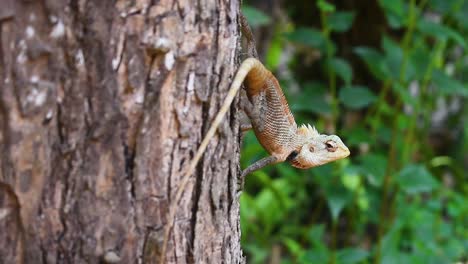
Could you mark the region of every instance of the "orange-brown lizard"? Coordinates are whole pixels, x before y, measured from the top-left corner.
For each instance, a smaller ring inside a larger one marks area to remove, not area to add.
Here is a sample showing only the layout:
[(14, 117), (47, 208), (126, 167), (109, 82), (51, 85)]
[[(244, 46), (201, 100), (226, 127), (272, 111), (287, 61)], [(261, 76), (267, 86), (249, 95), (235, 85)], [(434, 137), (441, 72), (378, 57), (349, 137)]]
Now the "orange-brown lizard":
[[(196, 153), (185, 172), (170, 208), (165, 230), (160, 262), (163, 264), (169, 235), (173, 225), (177, 204), (190, 177), (193, 173), (206, 148), (236, 96), (242, 84), (244, 84), (247, 96), (242, 102), (242, 107), (251, 121), (251, 125), (259, 142), (270, 155), (254, 163), (241, 172), (241, 181), (248, 174), (267, 165), (287, 161), (294, 167), (306, 169), (344, 158), (350, 155), (350, 151), (338, 136), (320, 134), (314, 127), (307, 125), (297, 126), (281, 88), (276, 78), (258, 59), (251, 57), (243, 61), (239, 68), (229, 89), (228, 94)], [(244, 36), (247, 40), (249, 55), (256, 56), (253, 39), (250, 28), (242, 15), (241, 18), (241, 28)]]

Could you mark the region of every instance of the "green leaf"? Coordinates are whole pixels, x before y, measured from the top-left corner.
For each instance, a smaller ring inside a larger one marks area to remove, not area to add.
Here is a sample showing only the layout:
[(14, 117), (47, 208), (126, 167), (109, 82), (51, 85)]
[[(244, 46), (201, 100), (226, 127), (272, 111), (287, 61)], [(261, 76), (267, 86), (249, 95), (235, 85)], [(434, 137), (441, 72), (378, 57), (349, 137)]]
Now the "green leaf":
[(326, 2), (328, 1), (323, 0), (319, 0), (317, 3), (317, 7), (323, 12), (325, 12), (330, 13), (335, 11), (335, 6), (333, 4)]
[(295, 256), (299, 256), (302, 254), (303, 250), (301, 244), (300, 244), (296, 241), (292, 239), (288, 238), (284, 238), (283, 241), (283, 242), (286, 246), (289, 251), (290, 252)]
[(356, 192), (361, 185), (361, 178), (359, 174), (360, 170), (359, 171), (360, 168), (356, 166), (352, 165), (345, 167), (344, 173), (341, 176), (341, 181), (344, 187), (351, 191)]
[(308, 237), (309, 242), (315, 246), (318, 246), (323, 244), (322, 241), (325, 230), (325, 226), (323, 224), (319, 224), (311, 227), (307, 234), (307, 239)]
[(447, 14), (448, 14), (452, 11), (460, 11), (458, 10), (453, 9), (456, 8), (459, 3), (465, 1), (463, 0), (429, 0), (428, 3), (428, 4), (432, 9), (438, 13)]
[(371, 73), (377, 78), (381, 80), (383, 80), (387, 79), (388, 73), (389, 72), (386, 67), (385, 60), (384, 56), (378, 51), (372, 48), (368, 47), (356, 47), (355, 49), (354, 47), (354, 52), (362, 59), (363, 59)]
[(368, 129), (367, 129), (362, 126), (355, 126), (353, 128), (343, 132), (346, 139), (346, 144), (349, 146), (358, 146), (363, 143), (367, 143), (371, 141), (371, 136)]
[(362, 172), (366, 177), (369, 183), (374, 186), (378, 187), (382, 186), (383, 181), (385, 174), (385, 170), (387, 166), (387, 157), (380, 154), (368, 154), (359, 157), (360, 164), (362, 169)]
[(412, 121), (412, 117), (409, 115), (397, 115), (396, 118), (396, 122), (397, 128), (401, 131), (402, 131), (406, 130)]
[(465, 48), (467, 47), (464, 37), (454, 30), (449, 27), (439, 23), (437, 23), (423, 19), (420, 19), (417, 24), (417, 28), (423, 33), (427, 35), (432, 36), (438, 39), (443, 41), (448, 39), (452, 39), (453, 40), (460, 45)]
[(386, 126), (388, 125), (384, 122), (380, 123), (379, 122), (379, 126), (377, 128), (377, 138), (381, 141), (385, 143), (390, 144), (391, 140), (392, 132), (391, 126)]
[(299, 44), (314, 48), (319, 49), (322, 51), (326, 50), (326, 41), (323, 36), (321, 32), (319, 30), (312, 28), (301, 27), (292, 32), (284, 34), (289, 41)]
[(339, 250), (337, 254), (337, 259), (339, 264), (353, 264), (358, 263), (368, 258), (369, 253), (365, 250), (356, 248), (347, 248), (345, 249)]
[(251, 259), (248, 259), (253, 263), (265, 263), (268, 258), (270, 253), (272, 253), (267, 249), (265, 249), (265, 248), (252, 243), (253, 244), (249, 244), (243, 245), (243, 250), (244, 248), (250, 257), (251, 255)]
[(281, 56), (283, 54), (285, 42), (283, 41), (281, 37), (274, 37), (271, 41), (268, 48), (265, 60), (267, 68), (273, 71), (277, 69), (280, 64)]
[(392, 12), (397, 15), (402, 16), (404, 15), (404, 5), (402, 0), (379, 0), (379, 3), (384, 10)]
[(420, 164), (409, 164), (404, 167), (398, 174), (396, 177), (396, 180), (402, 189), (404, 191), (408, 194), (414, 194), (431, 191), (439, 185), (437, 180), (433, 176), (427, 169), (426, 167)]
[[(253, 236), (259, 236), (263, 235), (264, 227), (259, 228), (259, 223), (258, 219), (259, 213), (256, 207), (252, 197), (244, 192), (241, 196), (240, 201), (244, 207), (240, 209), (241, 222), (246, 223), (252, 223), (249, 225), (242, 225), (241, 228), (242, 232), (245, 232), (245, 234), (250, 234)], [(247, 237), (242, 237), (242, 241), (246, 241)]]
[(333, 187), (329, 187), (326, 191), (326, 197), (333, 221), (337, 221), (338, 218), (340, 213), (345, 206), (352, 200), (352, 194), (346, 189), (342, 187), (341, 187), (331, 186)]
[(251, 27), (254, 27), (267, 25), (271, 23), (271, 17), (269, 16), (265, 13), (258, 9), (251, 6), (245, 5), (241, 8), (241, 9), (248, 22)]
[[(457, 27), (461, 29), (462, 30), (468, 30), (468, 16), (466, 15), (468, 12), (468, 4), (465, 2), (464, 6), (461, 11), (462, 12), (457, 12), (454, 14), (453, 14), (455, 18), (457, 23)], [(460, 0), (463, 1), (465, 0)]]
[[(240, 197), (240, 203), (244, 206), (240, 208), (240, 213), (241, 219), (245, 219), (246, 221), (250, 221), (251, 219), (255, 219), (256, 215), (255, 201), (253, 199), (248, 193), (245, 192), (244, 191)], [(248, 226), (241, 226), (242, 230), (243, 231), (247, 231)]]
[(309, 250), (299, 259), (300, 263), (308, 263), (306, 264), (313, 263), (328, 263), (329, 261), (329, 255), (327, 252), (318, 250)]
[(427, 48), (422, 42), (418, 47), (412, 48), (414, 49), (410, 52), (409, 63), (411, 65), (412, 75), (414, 79), (423, 80), (430, 64), (430, 56), (427, 55), (431, 52)]
[[(387, 76), (391, 76), (394, 79), (399, 79), (402, 66), (403, 56), (403, 52), (401, 48), (397, 43), (387, 36), (384, 36), (382, 40), (382, 46), (385, 53), (385, 62), (388, 69), (386, 73)], [(407, 77), (408, 74), (405, 73)], [(405, 68), (408, 70), (408, 67)]]
[(334, 169), (333, 165), (330, 163), (320, 166), (314, 168), (314, 170), (309, 170), (314, 176), (314, 181), (321, 187), (319, 188), (324, 188), (328, 186), (330, 183), (330, 177), (333, 173)]
[(254, 202), (254, 206), (256, 210), (256, 216), (259, 222), (262, 226), (261, 231), (262, 234), (268, 234), (272, 231), (274, 227), (282, 221), (293, 203), (293, 200), (289, 197), (291, 192), (293, 191), (291, 184), (284, 179), (270, 179), (266, 173), (262, 171), (257, 171), (261, 173), (254, 173), (255, 177), (260, 177), (266, 188), (263, 188), (255, 197)]
[(406, 19), (404, 2), (401, 0), (379, 0), (379, 3), (385, 12), (385, 14), (391, 28), (396, 29), (401, 28), (405, 23), (405, 19)]
[(425, 264), (422, 262), (413, 262), (410, 258), (409, 254), (407, 253), (403, 253), (399, 251), (395, 250), (388, 250), (386, 249), (383, 253), (381, 264), (396, 264), (394, 263), (403, 264)]
[(326, 98), (326, 88), (323, 83), (315, 82), (309, 82), (304, 84), (302, 93), (297, 95), (291, 103), (291, 109), (294, 111), (300, 111), (312, 113), (322, 114), (326, 114), (331, 113), (331, 106), (329, 102)]
[(353, 109), (358, 109), (363, 108), (375, 102), (377, 98), (367, 87), (363, 86), (353, 85), (355, 86), (347, 86), (341, 89), (339, 93), (339, 98), (342, 103), (347, 107)]
[(462, 259), (464, 254), (466, 255), (466, 253), (468, 249), (468, 239), (465, 239), (465, 245), (463, 244), (463, 240), (452, 238), (446, 243), (442, 245), (443, 250), (448, 259)]
[(435, 70), (434, 69), (432, 78), (433, 82), (437, 87), (443, 96), (444, 95), (457, 95), (465, 97), (468, 97), (468, 86), (464, 85), (457, 80), (450, 77), (446, 74), (443, 72), (439, 70)]
[(345, 85), (349, 85), (351, 84), (352, 76), (353, 72), (351, 67), (348, 63), (348, 62), (340, 58), (331, 58), (327, 63), (327, 67), (329, 71), (332, 70), (347, 84)]
[(348, 30), (352, 26), (355, 16), (355, 12), (350, 12), (340, 11), (329, 15), (328, 20), (327, 20), (332, 30), (338, 32), (344, 32)]
[(329, 251), (326, 245), (323, 241), (323, 237), (325, 232), (325, 224), (318, 224), (311, 227), (307, 232), (307, 238), (309, 242), (313, 247), (313, 250), (308, 250), (303, 257), (302, 263), (327, 263), (328, 258), (329, 254)]

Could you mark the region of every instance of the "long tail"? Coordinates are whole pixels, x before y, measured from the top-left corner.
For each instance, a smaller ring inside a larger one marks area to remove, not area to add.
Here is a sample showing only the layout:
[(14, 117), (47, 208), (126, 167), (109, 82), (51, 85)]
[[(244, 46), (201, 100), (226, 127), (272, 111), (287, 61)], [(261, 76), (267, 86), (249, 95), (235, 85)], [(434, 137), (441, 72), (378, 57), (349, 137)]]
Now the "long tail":
[(173, 227), (178, 203), (186, 186), (198, 163), (205, 151), (210, 141), (220, 124), (226, 113), (229, 109), (243, 82), (246, 77), (252, 69), (264, 69), (263, 63), (254, 58), (247, 58), (240, 66), (230, 87), (227, 95), (218, 113), (212, 123), (207, 133), (203, 139), (194, 157), (191, 161), (186, 171), (178, 188), (174, 199), (171, 205), (169, 212), (165, 230), (163, 243), (160, 260), (160, 263), (164, 263), (169, 235)]

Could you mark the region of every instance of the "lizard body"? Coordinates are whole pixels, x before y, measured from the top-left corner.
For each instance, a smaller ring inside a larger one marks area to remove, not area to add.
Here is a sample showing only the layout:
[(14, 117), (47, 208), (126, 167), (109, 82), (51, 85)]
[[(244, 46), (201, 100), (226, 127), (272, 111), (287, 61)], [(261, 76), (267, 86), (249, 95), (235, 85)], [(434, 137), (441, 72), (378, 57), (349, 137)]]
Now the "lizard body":
[[(243, 179), (246, 175), (267, 165), (285, 161), (289, 161), (292, 166), (303, 169), (309, 168), (347, 157), (350, 153), (339, 137), (335, 135), (320, 135), (316, 129), (308, 125), (297, 126), (281, 88), (276, 78), (258, 59), (252, 57), (244, 60), (240, 66), (234, 78), (223, 103), (193, 158), (184, 173), (174, 199), (171, 203), (163, 239), (160, 261), (164, 263), (168, 240), (174, 221), (177, 205), (188, 182), (205, 150), (241, 87), (244, 82), (247, 97), (243, 101), (243, 108), (250, 120), (255, 134), (259, 142), (270, 155), (254, 163), (242, 171), (241, 179)], [(253, 43), (252, 35), (244, 17), (241, 17), (242, 30), (249, 43)], [(249, 53), (256, 56), (256, 50), (250, 46)]]
[(297, 126), (281, 88), (277, 80), (272, 73), (265, 68), (257, 59), (249, 58), (240, 66), (240, 69), (250, 69), (244, 81), (248, 101), (244, 107), (244, 109), (252, 123), (252, 127), (259, 142), (272, 157), (266, 164), (261, 163), (256, 165), (255, 163), (247, 168), (242, 175), (243, 176), (268, 164), (289, 161), (291, 165), (298, 168), (305, 169), (313, 167), (346, 157), (351, 153), (338, 136), (334, 135), (327, 135), (319, 134), (317, 130), (309, 125)]

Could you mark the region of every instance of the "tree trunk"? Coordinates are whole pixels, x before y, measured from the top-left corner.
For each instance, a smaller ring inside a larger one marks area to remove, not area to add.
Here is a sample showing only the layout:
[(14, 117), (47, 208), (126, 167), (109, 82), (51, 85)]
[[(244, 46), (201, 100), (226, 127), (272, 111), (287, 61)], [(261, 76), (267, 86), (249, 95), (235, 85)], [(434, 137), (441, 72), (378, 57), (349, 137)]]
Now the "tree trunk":
[[(130, 1), (74, 0), (0, 0), (0, 259), (1, 263), (158, 263), (169, 208), (182, 178), (182, 174), (224, 98), (235, 70), (238, 41), (237, 18), (239, 1), (143, 0)], [(223, 123), (223, 129), (212, 140), (195, 174), (191, 179), (178, 206), (175, 222), (165, 254), (168, 263), (240, 263), (244, 261), (240, 247), (239, 204), (236, 197), (239, 156), (238, 120), (235, 105)]]

